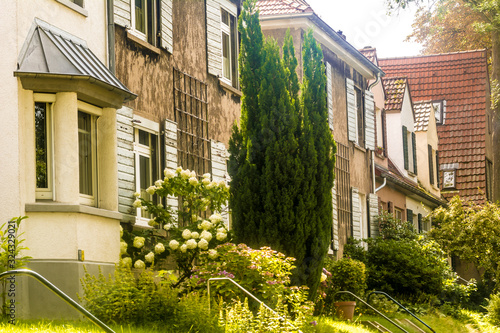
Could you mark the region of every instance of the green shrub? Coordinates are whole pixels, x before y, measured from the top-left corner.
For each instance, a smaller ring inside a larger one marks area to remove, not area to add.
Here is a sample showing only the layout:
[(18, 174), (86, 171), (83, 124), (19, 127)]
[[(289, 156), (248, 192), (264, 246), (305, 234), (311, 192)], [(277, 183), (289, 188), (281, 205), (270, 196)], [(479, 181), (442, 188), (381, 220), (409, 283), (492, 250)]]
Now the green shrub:
[[(276, 306), (278, 297), (282, 296), (285, 303), (289, 305), (292, 311), (307, 312), (312, 312), (312, 304), (306, 301), (307, 297), (307, 287), (298, 287), (290, 286), (290, 277), (295, 266), (293, 264), (295, 259), (266, 247), (257, 250), (250, 248), (244, 244), (235, 245), (227, 242), (207, 252), (201, 252), (199, 265), (194, 268), (190, 281), (192, 287), (206, 289), (206, 281), (212, 277), (228, 277), (233, 279), (260, 300), (272, 307)], [(218, 281), (211, 283), (211, 289), (221, 296), (225, 302), (229, 302), (233, 299), (244, 299), (245, 295), (229, 281)]]
[(375, 219), (376, 222), (378, 222), (379, 230), (379, 237), (383, 239), (406, 240), (412, 239), (416, 239), (417, 235), (412, 223), (406, 221), (402, 221), (394, 217), (394, 215), (386, 211), (382, 211)]
[(98, 277), (90, 275), (87, 271), (82, 281), (84, 295), (79, 297), (85, 304), (86, 308), (97, 317), (107, 323), (119, 324), (146, 325), (159, 326), (163, 324), (167, 324), (172, 327), (176, 327), (179, 331), (220, 332), (216, 318), (208, 313), (207, 298), (196, 293), (188, 294), (183, 297), (179, 297), (179, 290), (171, 287), (167, 281), (159, 282), (157, 277), (150, 270), (144, 270), (137, 279), (129, 268), (117, 267), (113, 276), (105, 277), (101, 272)]
[[(365, 264), (360, 261), (348, 258), (344, 258), (332, 263), (330, 270), (331, 275), (332, 273), (331, 279), (334, 289), (344, 291), (349, 291), (359, 296), (363, 296), (367, 287), (366, 280), (367, 278)], [(353, 299), (350, 295), (348, 298)]]
[(406, 296), (424, 294), (439, 295), (443, 290), (444, 282), (450, 277), (451, 271), (444, 254), (437, 243), (420, 238), (412, 241), (406, 240), (386, 239), (379, 238), (368, 240), (367, 262), (368, 278), (368, 285), (369, 289), (384, 291), (392, 295)]
[(488, 312), (488, 318), (491, 324), (495, 325), (496, 326), (500, 326), (500, 293), (498, 293), (490, 296), (487, 307), (486, 308)]

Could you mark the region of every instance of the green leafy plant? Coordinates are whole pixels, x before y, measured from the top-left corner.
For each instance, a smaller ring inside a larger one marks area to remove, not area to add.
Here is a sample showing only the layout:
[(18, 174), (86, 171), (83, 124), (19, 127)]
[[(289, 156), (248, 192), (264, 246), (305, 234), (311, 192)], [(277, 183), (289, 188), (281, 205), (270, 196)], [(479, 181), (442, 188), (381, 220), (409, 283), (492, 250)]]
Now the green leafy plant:
[[(329, 268), (331, 275), (331, 282), (333, 285), (334, 291), (349, 291), (359, 296), (363, 296), (367, 286), (366, 282), (367, 278), (365, 265), (363, 262), (349, 258), (343, 258), (333, 262)], [(353, 297), (349, 295), (342, 295), (342, 294), (335, 297), (335, 301), (342, 300), (353, 300)]]
[(379, 229), (379, 237), (383, 239), (393, 239), (397, 240), (406, 239), (416, 239), (417, 235), (412, 223), (403, 221), (394, 217), (394, 215), (386, 211), (382, 211), (379, 215), (375, 217), (375, 221), (378, 223)]
[[(247, 290), (269, 306), (277, 306), (277, 300), (280, 296), (286, 304), (290, 306), (290, 311), (300, 313), (304, 311), (308, 313), (312, 311), (312, 305), (307, 301), (307, 287), (300, 287), (290, 286), (290, 278), (294, 265), (294, 258), (288, 257), (268, 247), (264, 247), (258, 250), (252, 249), (244, 244), (235, 245), (230, 243), (218, 245), (215, 249), (200, 254), (199, 263), (194, 269), (190, 281), (192, 288), (206, 288), (206, 281), (212, 277), (228, 277), (233, 279)], [(238, 288), (228, 281), (211, 282), (211, 288), (227, 302), (233, 299), (242, 299), (246, 296)]]
[(490, 296), (488, 300), (488, 305), (487, 303), (486, 309), (488, 312), (488, 319), (491, 324), (498, 326), (500, 326), (500, 293), (498, 293)]

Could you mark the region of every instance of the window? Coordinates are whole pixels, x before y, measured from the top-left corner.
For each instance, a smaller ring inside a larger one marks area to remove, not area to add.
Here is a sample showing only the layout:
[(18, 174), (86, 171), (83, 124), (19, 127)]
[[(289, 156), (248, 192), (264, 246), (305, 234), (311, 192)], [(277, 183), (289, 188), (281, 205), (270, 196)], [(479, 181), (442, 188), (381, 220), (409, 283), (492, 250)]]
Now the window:
[[(404, 169), (414, 174), (417, 174), (417, 167), (416, 144), (416, 137), (415, 133), (408, 131), (406, 126), (402, 126), (403, 149), (404, 157)], [(410, 142), (411, 144), (412, 152), (409, 151), (410, 147)]]
[(84, 0), (68, 0), (71, 2), (81, 7), (84, 7)]
[(53, 184), (52, 137), (52, 103), (48, 102), (54, 95), (42, 95), (46, 98), (40, 98), (40, 94), (35, 94), (39, 96), (38, 100), (46, 100), (44, 101), (35, 102), (34, 116), (35, 118), (35, 150), (36, 172), (36, 199), (53, 199)]
[(238, 87), (238, 63), (237, 59), (238, 55), (238, 48), (237, 25), (236, 12), (234, 6), (232, 11), (228, 7), (221, 8), (221, 29), (222, 51), (222, 79), (234, 87)]
[(79, 183), (81, 203), (92, 206), (95, 205), (96, 173), (96, 144), (95, 117), (87, 113), (80, 111), (78, 113), (78, 132), (79, 154)]
[(431, 145), (428, 145), (428, 154), (429, 172), (429, 176), (430, 184), (433, 185), (435, 184), (434, 179), (435, 179), (434, 174), (434, 152)]
[[(147, 188), (153, 185), (158, 178), (158, 136), (155, 134), (139, 128), (134, 128), (134, 142), (136, 182), (136, 191), (141, 194), (141, 197), (147, 200), (151, 200), (152, 196), (146, 192)], [(139, 219), (149, 219), (150, 215), (139, 207), (136, 212), (136, 217)], [(138, 221), (137, 224), (145, 226), (147, 225), (147, 221)], [(142, 124), (145, 121), (141, 121)]]
[(435, 110), (436, 125), (437, 124), (444, 124), (445, 120), (445, 114), (446, 104), (446, 100), (439, 100), (437, 101), (432, 101), (432, 104)]
[(335, 169), (335, 185), (336, 187), (338, 219), (339, 229), (344, 231), (350, 229), (349, 225), (351, 221), (351, 217), (352, 213), (351, 209), (350, 180), (350, 170), (349, 147), (338, 142), (337, 143), (337, 147)]
[(156, 25), (156, 4), (157, 0), (131, 0), (131, 11), (132, 27), (131, 32), (138, 37), (143, 40), (149, 43), (156, 46), (156, 34), (157, 30)]
[(443, 171), (443, 189), (454, 189), (456, 186), (456, 170), (447, 170)]
[(402, 210), (398, 208), (394, 208), (394, 217), (399, 220), (402, 221), (403, 219), (403, 215)]
[(359, 146), (364, 147), (365, 137), (365, 114), (362, 91), (357, 87), (354, 88), (355, 93), (356, 108), (357, 116), (356, 126), (357, 134), (357, 139), (356, 141)]

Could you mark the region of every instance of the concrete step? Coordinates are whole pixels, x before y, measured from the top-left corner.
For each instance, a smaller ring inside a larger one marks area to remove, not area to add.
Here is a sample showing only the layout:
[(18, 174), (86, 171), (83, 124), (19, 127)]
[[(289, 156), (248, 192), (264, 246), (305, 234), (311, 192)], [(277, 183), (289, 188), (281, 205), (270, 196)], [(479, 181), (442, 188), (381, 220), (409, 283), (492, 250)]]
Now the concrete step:
[(408, 326), (412, 328), (415, 332), (420, 333), (428, 333), (422, 329), (411, 320), (409, 319), (404, 319), (400, 321), (404, 323)]
[(368, 327), (379, 331), (380, 332), (388, 333), (392, 333), (392, 332), (379, 323), (375, 321), (371, 320), (373, 321), (361, 321), (361, 325), (362, 324)]

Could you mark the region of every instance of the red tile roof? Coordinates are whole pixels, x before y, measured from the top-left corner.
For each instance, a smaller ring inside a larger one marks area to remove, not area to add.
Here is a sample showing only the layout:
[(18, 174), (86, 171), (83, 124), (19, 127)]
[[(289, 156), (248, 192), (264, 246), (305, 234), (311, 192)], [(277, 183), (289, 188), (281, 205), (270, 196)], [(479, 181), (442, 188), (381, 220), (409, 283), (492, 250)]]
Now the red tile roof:
[(384, 109), (387, 111), (392, 111), (394, 110), (401, 111), (403, 101), (405, 93), (407, 86), (407, 77), (384, 77), (382, 80), (385, 92), (385, 104)]
[(429, 118), (433, 107), (431, 101), (418, 101), (413, 104), (414, 108), (415, 120), (415, 131), (427, 131), (428, 126), (429, 122)]
[(260, 11), (261, 16), (271, 15), (290, 14), (302, 13), (309, 12), (313, 12), (312, 8), (309, 5), (306, 1), (302, 0), (260, 0), (255, 4)]
[[(388, 76), (406, 75), (408, 79), (413, 101), (430, 100), (446, 100), (445, 124), (438, 125), (439, 147), (439, 162), (443, 164), (460, 163), (457, 172), (457, 189), (462, 198), (480, 203), (483, 198), (482, 193), (485, 189), (486, 109), (489, 96), (488, 87), (487, 54), (483, 50), (424, 56), (386, 59), (379, 59), (379, 65)], [(448, 198), (458, 193), (442, 194)]]
[(368, 46), (364, 48), (360, 50), (359, 50), (365, 57), (373, 63), (377, 65), (378, 61), (377, 57), (376, 48), (370, 47)]

